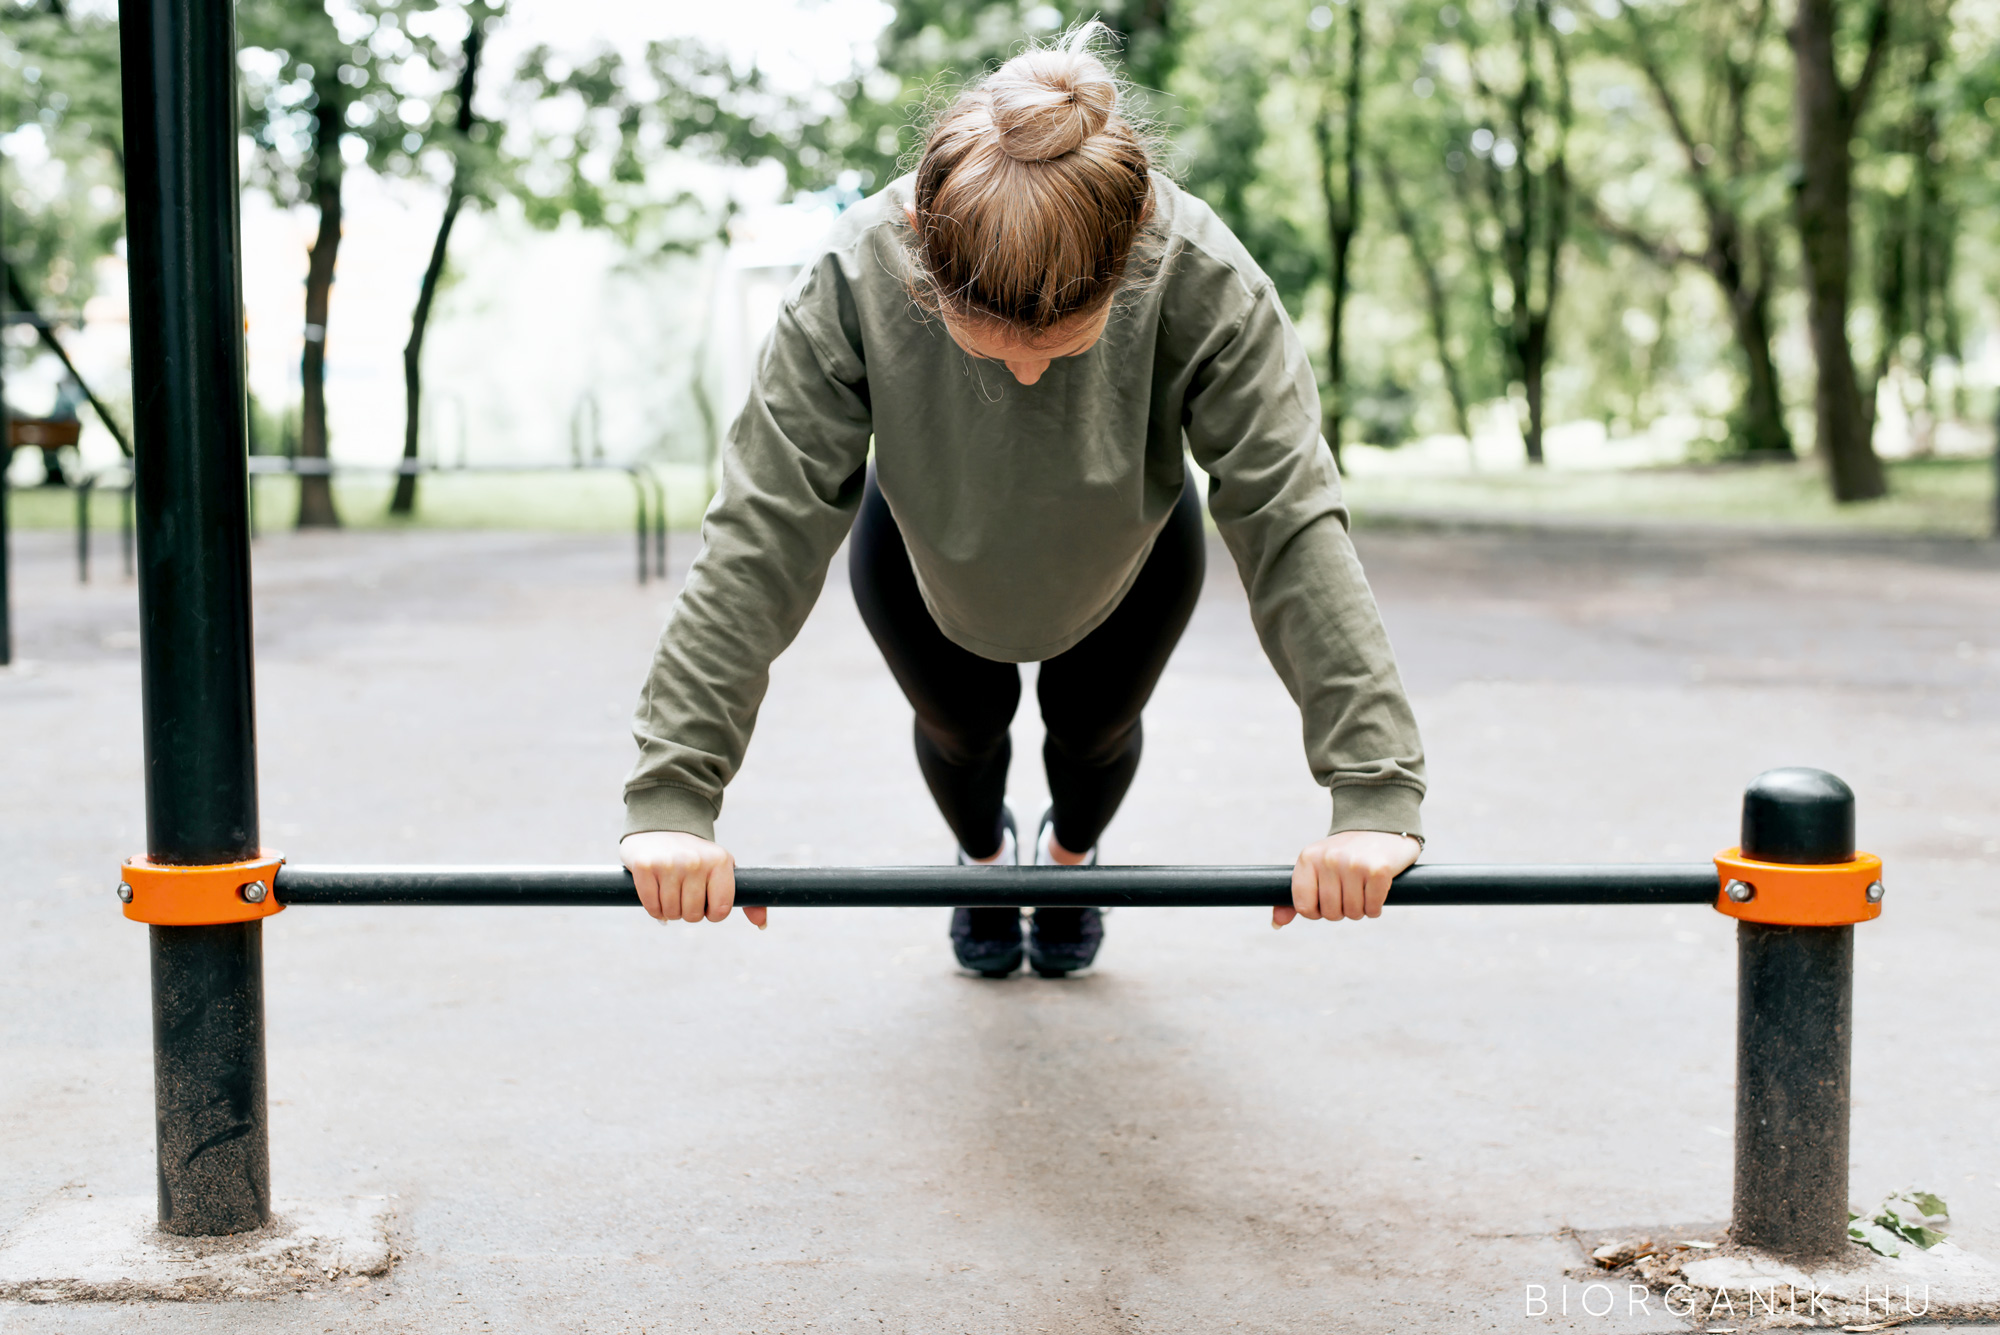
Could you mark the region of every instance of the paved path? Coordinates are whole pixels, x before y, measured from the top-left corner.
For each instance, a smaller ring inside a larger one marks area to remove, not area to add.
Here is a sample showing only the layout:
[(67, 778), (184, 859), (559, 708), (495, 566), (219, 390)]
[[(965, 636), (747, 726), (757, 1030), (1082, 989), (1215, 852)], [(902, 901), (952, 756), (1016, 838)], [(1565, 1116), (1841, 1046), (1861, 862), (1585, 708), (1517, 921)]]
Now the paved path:
[[(889, 910), (778, 913), (771, 929), (655, 927), (634, 911), (291, 910), (267, 927), (274, 1183), (281, 1196), (393, 1195), (403, 1260), (388, 1280), (312, 1301), (200, 1306), (0, 1307), (0, 1331), (64, 1331), (1639, 1331), (1677, 1328), (1659, 1317), (1527, 1319), (1523, 1285), (1560, 1282), (1579, 1255), (1559, 1231), (1720, 1219), (1728, 1211), (1734, 948), (1726, 922), (1698, 909), (1405, 910), (1371, 923), (1269, 929), (1255, 912), (1119, 912), (1097, 971), (1067, 982), (970, 980), (954, 970), (937, 913)], [(1432, 860), (1699, 860), (1731, 841), (1742, 782), (1771, 764), (1822, 764), (1855, 784), (1863, 845), (1890, 859), (1889, 914), (1858, 933), (1854, 1196), (1914, 1185), (1943, 1193), (1966, 1246), (2000, 1257), (2000, 968), (2000, 564), (1988, 549), (1724, 545), (1708, 538), (1373, 533), (1362, 542), (1432, 755)], [(630, 704), (667, 596), (631, 585), (624, 545), (604, 539), (421, 533), (266, 538), (257, 549), (264, 836), (300, 861), (610, 861)], [(0, 1234), (59, 1192), (147, 1196), (152, 1174), (145, 939), (111, 901), (116, 861), (142, 845), (135, 616), (129, 584), (73, 585), (61, 534), (16, 534), (17, 638), (30, 666), (0, 681)], [(784, 659), (722, 830), (745, 862), (931, 862), (950, 849), (909, 757), (907, 716), (836, 575), (799, 643)], [(1257, 650), (1232, 570), (1218, 547), (1206, 598), (1148, 716), (1148, 761), (1106, 848), (1115, 861), (1282, 862), (1324, 825), (1289, 701)], [(1042, 778), (1024, 763), (1012, 789), (1017, 811), (1039, 811)]]

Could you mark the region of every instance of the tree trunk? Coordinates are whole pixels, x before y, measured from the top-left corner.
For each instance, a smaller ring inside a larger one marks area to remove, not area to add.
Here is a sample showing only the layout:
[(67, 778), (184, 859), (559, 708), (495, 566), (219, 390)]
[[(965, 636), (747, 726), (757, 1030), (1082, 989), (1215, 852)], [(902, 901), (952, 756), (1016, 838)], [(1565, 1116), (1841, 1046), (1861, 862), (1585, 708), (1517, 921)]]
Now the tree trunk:
[(1911, 331), (1908, 316), (1911, 300), (1908, 262), (1911, 240), (1907, 214), (1912, 201), (1891, 195), (1882, 199), (1875, 239), (1874, 272), (1878, 348), (1871, 381), (1879, 388), (1888, 378), (1897, 361), (1904, 338)]
[[(1532, 443), (1530, 458), (1534, 463), (1543, 463), (1543, 437), (1545, 422), (1545, 371), (1551, 347), (1550, 330), (1561, 288), (1562, 255), (1568, 239), (1571, 211), (1571, 190), (1567, 170), (1567, 139), (1573, 123), (1573, 103), (1565, 55), (1548, 0), (1538, 0), (1536, 12), (1540, 27), (1549, 47), (1556, 91), (1550, 108), (1554, 121), (1553, 143), (1543, 175), (1545, 217), (1541, 236), (1542, 304), (1533, 315), (1530, 329), (1528, 386)], [(1530, 175), (1524, 139), (1522, 175)]]
[(1995, 447), (1992, 454), (1992, 459), (1994, 478), (1992, 528), (1989, 536), (2000, 541), (2000, 402), (1996, 402), (1995, 415)]
[(398, 476), (389, 508), (390, 515), (408, 516), (414, 513), (417, 493), (416, 465), (419, 457), (421, 392), (421, 355), (432, 307), (445, 265), (449, 241), (457, 217), (466, 199), (465, 170), (459, 157), (473, 124), (472, 106), (483, 39), (483, 29), (475, 19), (465, 38), (465, 61), (457, 88), (456, 143), (452, 182), (413, 314), (411, 334), (403, 353), (406, 388), (406, 415), (402, 470)]
[[(301, 366), (303, 393), (299, 461), (329, 459), (325, 395), (325, 356), (330, 296), (342, 230), (342, 163), (339, 140), (344, 117), (338, 99), (323, 87), (315, 110), (317, 163), (314, 200), (319, 212), (318, 232), (310, 251), (306, 290), (304, 342)], [(299, 473), (298, 528), (339, 526), (329, 473)]]
[[(1568, 234), (1571, 203), (1566, 161), (1567, 137), (1574, 117), (1565, 50), (1552, 21), (1551, 0), (1522, 0), (1512, 11), (1521, 75), (1520, 87), (1506, 99), (1506, 131), (1514, 148), (1512, 162), (1498, 162), (1498, 145), (1480, 168), (1487, 198), (1500, 227), (1500, 257), (1511, 292), (1499, 338), (1511, 381), (1521, 384), (1528, 410), (1522, 426), (1527, 462), (1538, 467), (1544, 462), (1543, 442), (1545, 367), (1550, 344), (1549, 328), (1559, 294), (1561, 261)], [(1554, 96), (1545, 100), (1540, 56), (1546, 44)], [(1538, 143), (1545, 163), (1538, 171), (1534, 160)]]
[(1767, 266), (1757, 285), (1729, 294), (1732, 320), (1746, 364), (1746, 380), (1741, 406), (1741, 426), (1746, 457), (1755, 460), (1792, 459), (1795, 453), (1785, 418), (1779, 381), (1771, 351), (1769, 304), (1770, 285)]
[(1855, 91), (1843, 86), (1836, 69), (1833, 0), (1800, 0), (1791, 36), (1796, 55), (1795, 108), (1801, 174), (1794, 202), (1808, 302), (1808, 327), (1817, 367), (1815, 394), (1816, 445), (1827, 466), (1835, 499), (1843, 503), (1881, 497), (1888, 491), (1883, 467), (1872, 447), (1872, 415), (1859, 384), (1846, 328), (1852, 255), (1852, 163), (1850, 142), (1886, 30), (1886, 16), (1879, 12), (1868, 64)]
[(411, 335), (403, 352), (406, 418), (402, 462), (389, 507), (390, 515), (406, 517), (414, 514), (418, 481), (415, 469), (419, 458), (421, 397), (421, 354), (431, 310), (444, 265), (451, 231), (464, 202), (464, 194), (454, 185), (449, 194), (413, 314)]
[[(1346, 385), (1343, 354), (1345, 313), (1350, 292), (1350, 257), (1360, 220), (1360, 174), (1359, 159), (1363, 42), (1362, 0), (1348, 0), (1349, 32), (1348, 66), (1344, 83), (1344, 140), (1341, 160), (1336, 168), (1332, 129), (1324, 103), (1315, 126), (1329, 244), (1331, 300), (1328, 340), (1329, 401), (1324, 409), (1324, 432), (1337, 466), (1340, 462)], [(1342, 185), (1336, 189), (1336, 170)]]
[[(1631, 58), (1640, 66), (1682, 150), (1688, 176), (1703, 206), (1708, 238), (1699, 262), (1722, 291), (1745, 363), (1746, 378), (1735, 427), (1748, 458), (1790, 458), (1794, 455), (1771, 351), (1769, 305), (1774, 249), (1765, 223), (1745, 223), (1741, 200), (1753, 157), (1746, 113), (1771, 13), (1770, 0), (1757, 0), (1744, 29), (1734, 34), (1710, 72), (1703, 102), (1711, 107), (1720, 101), (1720, 114), (1711, 117), (1707, 136), (1694, 128), (1667, 77), (1653, 24), (1629, 3), (1623, 9), (1631, 36)], [(1600, 217), (1614, 235), (1666, 267), (1695, 258), (1672, 245), (1648, 238)], [(1703, 153), (1704, 137), (1724, 146), (1720, 161)]]
[(1945, 56), (1941, 18), (1925, 7), (1924, 61), (1918, 79), (1918, 98), (1910, 129), (1910, 150), (1915, 167), (1911, 196), (1914, 212), (1913, 296), (1912, 323), (1919, 338), (1923, 410), (1926, 420), (1918, 448), (1927, 456), (1935, 447), (1935, 425), (1941, 413), (1934, 381), (1937, 357), (1943, 346), (1944, 321), (1940, 317), (1951, 301), (1949, 255), (1955, 245), (1956, 213), (1943, 186), (1949, 144), (1940, 134), (1935, 94), (1939, 68)]
[(1386, 155), (1378, 152), (1375, 159), (1385, 198), (1409, 249), (1425, 289), (1427, 309), (1437, 355), (1460, 434), (1467, 440), (1469, 460), (1476, 469), (1477, 464), (1467, 398), (1461, 372), (1450, 346), (1448, 300), (1442, 278), (1418, 227), (1417, 220), (1403, 199), (1398, 178)]
[(1530, 321), (1522, 353), (1523, 381), (1528, 413), (1528, 428), (1526, 434), (1527, 457), (1530, 463), (1538, 465), (1545, 463), (1543, 444), (1545, 404), (1544, 375), (1546, 362), (1548, 325), (1545, 318)]

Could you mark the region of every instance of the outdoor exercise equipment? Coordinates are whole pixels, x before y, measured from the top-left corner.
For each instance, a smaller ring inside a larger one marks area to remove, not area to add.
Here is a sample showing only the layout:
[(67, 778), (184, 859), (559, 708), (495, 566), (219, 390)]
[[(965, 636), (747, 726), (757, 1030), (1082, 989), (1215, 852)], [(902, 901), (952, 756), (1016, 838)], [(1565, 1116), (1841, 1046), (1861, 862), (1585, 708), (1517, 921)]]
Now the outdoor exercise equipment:
[[(160, 1226), (173, 1234), (208, 1235), (254, 1230), (270, 1218), (260, 921), (289, 907), (345, 905), (638, 905), (629, 877), (619, 868), (289, 867), (261, 846), (255, 766), (247, 468), (237, 235), (232, 10), (226, 0), (123, 0), (121, 9), (136, 423), (136, 471), (147, 822), (146, 856), (128, 861), (117, 889), (128, 917), (150, 924)], [(1563, 867), (1417, 866), (1395, 882), (1393, 911), (1420, 905), (1710, 904), (1739, 921), (1739, 1007), (1734, 1226), (1739, 1239), (1797, 1260), (1833, 1255), (1845, 1249), (1853, 925), (1881, 913), (1880, 862), (1853, 850), (1854, 796), (1837, 778), (1816, 770), (1772, 770), (1746, 793), (1740, 843), (1709, 865)], [(742, 868), (738, 900), (744, 906), (1057, 904), (1262, 906), (1289, 903), (1289, 868)]]
[[(247, 461), (251, 476), (331, 476), (337, 473), (384, 473), (392, 476), (509, 475), (567, 474), (611, 471), (625, 473), (633, 485), (636, 505), (635, 528), (638, 584), (645, 585), (649, 577), (648, 553), (650, 533), (653, 558), (651, 575), (662, 579), (666, 577), (668, 529), (666, 488), (653, 469), (642, 464), (614, 464), (597, 461), (562, 464), (470, 464), (463, 462), (448, 466), (421, 460), (402, 460), (386, 465), (336, 464), (330, 460), (256, 454)], [(254, 490), (250, 532), (255, 536)], [(649, 495), (652, 501), (649, 521)]]
[(123, 478), (107, 482), (108, 473), (85, 473), (74, 482), (77, 577), (79, 583), (89, 583), (91, 551), (91, 497), (97, 489), (111, 490), (119, 496), (120, 546), (124, 576), (129, 579), (134, 575), (133, 480), (127, 466)]

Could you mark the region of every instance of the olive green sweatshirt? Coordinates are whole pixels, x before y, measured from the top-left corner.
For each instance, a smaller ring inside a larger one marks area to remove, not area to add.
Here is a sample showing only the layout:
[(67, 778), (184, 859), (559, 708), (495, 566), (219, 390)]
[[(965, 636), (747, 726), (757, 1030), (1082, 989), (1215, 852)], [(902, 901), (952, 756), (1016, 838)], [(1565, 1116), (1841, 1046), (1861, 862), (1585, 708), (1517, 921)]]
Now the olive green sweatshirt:
[(640, 758), (626, 783), (627, 831), (676, 830), (711, 838), (725, 787), (741, 766), (774, 661), (800, 631), (858, 508), (872, 439), (879, 485), (902, 532), (926, 605), (947, 638), (999, 662), (1043, 661), (1075, 645), (1112, 612), (1134, 580), (1183, 487), (1188, 452), (1208, 476), (1208, 508), (1238, 568), (1264, 650), (1300, 708), (1306, 757), (1315, 780), (1332, 790), (1332, 828), (1418, 832), (1424, 772), (1418, 732), (1369, 588), (1351, 545), (1337, 471), (1322, 437), (1315, 374), (1270, 282), (1207, 205), (1156, 176), (1154, 216), (1127, 291), (1092, 350), (1053, 362), (1035, 385), (1021, 386), (1001, 364), (971, 358), (911, 299), (904, 179), (848, 210), (785, 300), (725, 449), (721, 486), (702, 523), (704, 544), (666, 623), (634, 720)]

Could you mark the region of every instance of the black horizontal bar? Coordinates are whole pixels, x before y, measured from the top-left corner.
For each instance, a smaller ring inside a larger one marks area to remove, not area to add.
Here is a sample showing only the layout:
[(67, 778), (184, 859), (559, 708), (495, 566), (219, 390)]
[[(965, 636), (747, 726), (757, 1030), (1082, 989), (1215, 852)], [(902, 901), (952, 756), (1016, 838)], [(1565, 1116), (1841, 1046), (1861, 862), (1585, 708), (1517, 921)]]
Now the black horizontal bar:
[(10, 310), (0, 313), (0, 324), (24, 325), (40, 329), (50, 329), (65, 326), (74, 326), (80, 328), (84, 325), (84, 316), (79, 312), (38, 313), (31, 311)]
[[(914, 867), (738, 868), (737, 903), (742, 906), (936, 906), (1265, 907), (1290, 903), (1291, 867), (1109, 866), (1084, 868)], [(276, 875), (276, 897), (286, 905), (633, 906), (638, 902), (629, 872), (617, 866), (286, 866)], [(1637, 905), (1713, 903), (1719, 890), (1712, 863), (1524, 866), (1420, 865), (1397, 877), (1389, 902), (1395, 905)]]

